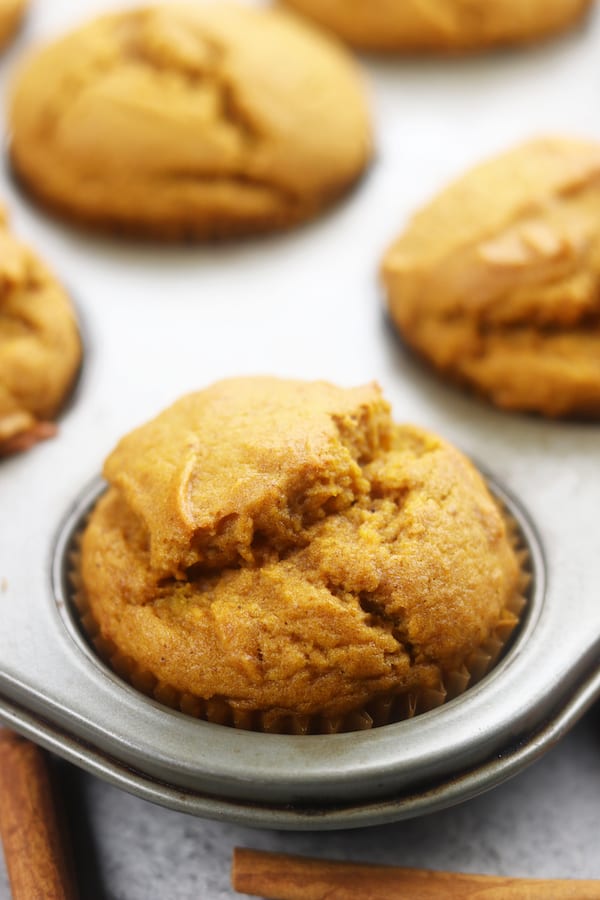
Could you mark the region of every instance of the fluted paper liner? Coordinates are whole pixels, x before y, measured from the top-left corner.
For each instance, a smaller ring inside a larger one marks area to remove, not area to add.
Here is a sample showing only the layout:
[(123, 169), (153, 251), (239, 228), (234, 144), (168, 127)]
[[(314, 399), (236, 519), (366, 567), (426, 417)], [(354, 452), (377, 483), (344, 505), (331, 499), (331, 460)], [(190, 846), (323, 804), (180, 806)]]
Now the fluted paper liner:
[(80, 544), (83, 527), (74, 540), (75, 546), (69, 557), (69, 574), (72, 590), (72, 598), (82, 630), (99, 657), (118, 675), (142, 693), (169, 707), (190, 716), (216, 724), (266, 733), (287, 734), (328, 734), (366, 730), (408, 719), (438, 707), (462, 694), (490, 671), (501, 656), (526, 606), (531, 577), (529, 554), (516, 521), (501, 507), (507, 527), (508, 536), (515, 550), (521, 569), (517, 590), (502, 612), (494, 629), (479, 647), (468, 655), (459, 668), (442, 672), (438, 685), (373, 698), (365, 707), (336, 717), (318, 715), (302, 716), (274, 710), (248, 710), (233, 706), (225, 697), (213, 697), (208, 700), (182, 692), (159, 680), (150, 672), (141, 668), (133, 658), (122, 653), (113, 642), (102, 635), (89, 607), (79, 572)]

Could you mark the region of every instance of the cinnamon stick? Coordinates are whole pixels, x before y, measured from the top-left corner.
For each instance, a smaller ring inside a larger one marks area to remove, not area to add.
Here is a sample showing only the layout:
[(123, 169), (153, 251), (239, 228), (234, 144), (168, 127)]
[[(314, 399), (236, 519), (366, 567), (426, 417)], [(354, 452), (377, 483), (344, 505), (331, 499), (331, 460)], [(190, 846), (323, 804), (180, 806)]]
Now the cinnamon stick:
[(322, 860), (278, 854), (236, 847), (233, 854), (232, 883), (236, 891), (273, 900), (374, 900), (459, 900), (550, 900), (600, 900), (600, 881), (566, 880), (536, 880), (464, 874)]
[(0, 831), (8, 874), (14, 900), (76, 900), (78, 894), (73, 874), (64, 848), (62, 831), (55, 807), (50, 775), (45, 754), (36, 746), (8, 730), (0, 729)]

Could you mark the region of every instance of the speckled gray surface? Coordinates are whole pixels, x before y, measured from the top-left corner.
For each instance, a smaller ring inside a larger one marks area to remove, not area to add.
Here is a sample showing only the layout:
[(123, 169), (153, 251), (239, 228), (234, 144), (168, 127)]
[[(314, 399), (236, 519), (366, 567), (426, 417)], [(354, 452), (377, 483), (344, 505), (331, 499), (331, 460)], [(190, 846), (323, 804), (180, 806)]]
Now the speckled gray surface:
[[(600, 709), (596, 706), (561, 743), (525, 772), (498, 788), (468, 803), (430, 816), (383, 827), (331, 833), (282, 833), (246, 829), (218, 822), (196, 819), (151, 805), (63, 765), (59, 776), (67, 792), (72, 830), (77, 836), (83, 900), (191, 900), (225, 900), (236, 896), (229, 884), (231, 853), (236, 845), (309, 855), (431, 868), (517, 876), (600, 878)], [(3, 868), (0, 872), (0, 899), (11, 897)]]

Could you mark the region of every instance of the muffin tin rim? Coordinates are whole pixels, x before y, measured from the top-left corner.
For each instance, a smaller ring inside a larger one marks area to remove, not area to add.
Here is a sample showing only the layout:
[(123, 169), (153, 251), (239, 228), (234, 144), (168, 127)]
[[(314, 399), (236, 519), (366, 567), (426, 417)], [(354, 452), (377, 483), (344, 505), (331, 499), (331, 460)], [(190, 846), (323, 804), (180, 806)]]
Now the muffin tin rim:
[(8, 709), (0, 703), (0, 720), (46, 747), (109, 782), (142, 798), (179, 811), (253, 827), (292, 830), (327, 830), (383, 824), (435, 811), (468, 799), (497, 785), (536, 759), (547, 745), (555, 743), (585, 712), (600, 693), (600, 670), (596, 669), (594, 673), (585, 679), (565, 706), (526, 742), (518, 742), (506, 753), (494, 754), (479, 765), (459, 775), (442, 781), (426, 790), (404, 793), (376, 800), (309, 808), (296, 808), (292, 805), (259, 804), (192, 792), (152, 779), (138, 771), (122, 766), (106, 755), (102, 756), (68, 736), (57, 734), (55, 729), (11, 704)]

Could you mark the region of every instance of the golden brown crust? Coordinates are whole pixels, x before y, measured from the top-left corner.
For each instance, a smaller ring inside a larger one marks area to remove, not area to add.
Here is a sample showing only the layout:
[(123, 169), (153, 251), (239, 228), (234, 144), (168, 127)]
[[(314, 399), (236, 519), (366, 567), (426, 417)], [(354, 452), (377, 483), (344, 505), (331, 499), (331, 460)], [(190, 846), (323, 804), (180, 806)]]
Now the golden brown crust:
[(282, 12), (244, 8), (225, 2), (161, 6), (104, 16), (33, 55), (15, 81), (10, 112), (12, 135), (11, 155), (16, 172), (39, 198), (55, 209), (76, 220), (114, 230), (168, 239), (224, 237), (286, 227), (312, 216), (341, 193), (361, 174), (371, 155), (371, 127), (357, 67), (341, 47)]
[(26, 9), (28, 5), (28, 0), (0, 0), (0, 49), (4, 48), (11, 39), (21, 22)]
[(71, 304), (63, 289), (34, 253), (10, 234), (4, 220), (0, 224), (0, 455), (26, 449), (34, 443), (52, 435), (55, 430), (49, 421), (57, 415), (72, 385), (80, 363), (81, 345)]
[(471, 51), (499, 45), (510, 45), (538, 40), (568, 28), (588, 10), (593, 0), (472, 0), (349, 0), (280, 0), (285, 4), (312, 18), (355, 46), (375, 50), (436, 51), (446, 52)]
[(550, 416), (600, 416), (600, 144), (551, 138), (532, 141), (475, 168), (444, 191), (415, 216), (384, 257), (383, 272), (391, 315), (406, 341), (444, 373), (468, 385), (503, 408), (538, 412)]
[(441, 439), (413, 427), (395, 425), (377, 386), (345, 390), (326, 384), (251, 378), (228, 380), (184, 398), (152, 422), (123, 439), (104, 467), (111, 486), (94, 510), (82, 540), (81, 571), (87, 601), (103, 635), (139, 668), (186, 696), (225, 701), (236, 710), (258, 710), (269, 716), (342, 716), (378, 698), (438, 687), (444, 674), (457, 671), (498, 625), (519, 587), (519, 568), (499, 511), (471, 463)]

